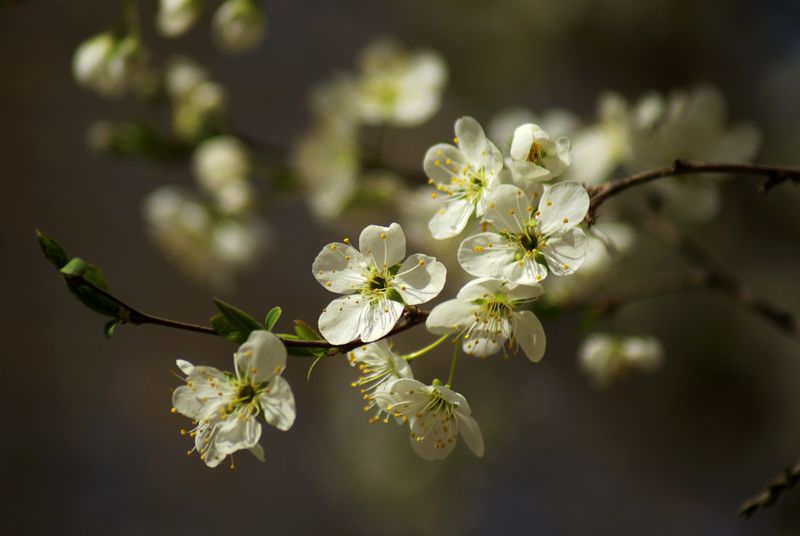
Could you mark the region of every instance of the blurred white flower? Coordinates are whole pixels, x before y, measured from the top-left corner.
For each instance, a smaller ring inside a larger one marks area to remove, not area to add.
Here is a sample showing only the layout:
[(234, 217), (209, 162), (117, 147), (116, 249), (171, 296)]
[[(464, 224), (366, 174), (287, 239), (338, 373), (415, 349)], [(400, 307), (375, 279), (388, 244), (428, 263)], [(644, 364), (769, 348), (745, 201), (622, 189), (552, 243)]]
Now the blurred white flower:
[[(414, 378), (410, 364), (392, 350), (391, 343), (387, 340), (382, 340), (361, 347), (349, 353), (348, 358), (352, 366), (358, 366), (361, 376), (350, 385), (358, 388), (366, 403), (363, 411), (370, 412), (376, 405), (375, 394), (388, 387), (396, 380), (402, 378)], [(381, 419), (384, 410), (378, 408), (377, 412), (370, 418), (369, 422), (374, 423)], [(388, 422), (389, 416), (387, 415), (385, 422)]]
[(160, 0), (156, 21), (157, 28), (162, 35), (169, 37), (176, 37), (184, 33), (195, 23), (201, 12), (202, 8), (202, 4), (201, 0)]
[(315, 259), (312, 267), (314, 278), (329, 291), (346, 295), (333, 301), (323, 311), (319, 319), (320, 332), (331, 344), (340, 345), (359, 339), (364, 343), (379, 340), (389, 333), (403, 312), (405, 305), (417, 305), (429, 301), (437, 296), (443, 288), (446, 277), (446, 268), (434, 258), (423, 254), (413, 254), (403, 261), (406, 253), (406, 241), (402, 228), (395, 222), (388, 227), (370, 225), (361, 232), (358, 251), (347, 243), (334, 243), (326, 245)]
[(529, 310), (518, 311), (519, 306), (535, 301), (542, 293), (541, 286), (516, 285), (495, 279), (481, 278), (472, 281), (463, 287), (459, 292), (456, 299), (446, 301), (433, 308), (426, 322), (426, 327), (431, 333), (441, 335), (455, 333), (463, 338), (462, 347), (466, 353), (483, 358), (494, 354), (501, 350), (506, 340), (510, 340), (510, 348), (518, 344), (532, 362), (539, 362), (545, 353), (546, 340), (543, 328), (537, 317)]
[(272, 233), (266, 223), (254, 217), (244, 218), (225, 217), (211, 210), (197, 199), (192, 193), (178, 187), (166, 186), (157, 189), (150, 193), (143, 203), (143, 212), (148, 234), (163, 253), (179, 270), (199, 283), (220, 290), (231, 288), (237, 272), (252, 265), (255, 261), (270, 245)]
[(245, 212), (252, 203), (253, 192), (247, 180), (252, 170), (252, 166), (247, 149), (241, 141), (231, 136), (217, 136), (203, 141), (195, 150), (193, 154), (193, 169), (195, 177), (203, 189), (211, 195), (220, 210), (227, 214), (239, 214)]
[(308, 201), (314, 214), (323, 219), (330, 219), (338, 216), (356, 192), (356, 181), (360, 168), (360, 157), (358, 144), (355, 138), (355, 133), (349, 128), (338, 128), (337, 125), (324, 123), (306, 134), (294, 145), (291, 157), (292, 167), (296, 170), (308, 192)]
[(544, 280), (549, 270), (557, 275), (566, 275), (574, 273), (584, 261), (586, 256), (586, 235), (578, 225), (583, 221), (589, 206), (589, 197), (586, 191), (579, 183), (563, 182), (552, 185), (545, 185), (537, 209), (532, 202), (540, 196), (537, 191), (530, 197), (518, 187), (508, 184), (498, 186), (488, 195), (485, 217), (494, 227), (495, 232), (484, 232), (466, 238), (459, 247), (458, 258), (463, 269), (472, 275), (506, 280), (512, 283), (532, 285)]
[(226, 457), (239, 450), (250, 450), (259, 460), (264, 461), (264, 450), (258, 443), (262, 430), (257, 418), (260, 414), (267, 423), (283, 431), (287, 431), (292, 427), (296, 416), (294, 396), (288, 383), (281, 375), (286, 366), (287, 352), (280, 339), (268, 331), (258, 330), (252, 332), (247, 340), (234, 355), (235, 374), (224, 373), (212, 367), (194, 366), (187, 361), (177, 360), (177, 366), (186, 376), (186, 385), (174, 389), (172, 398), (173, 410), (197, 422), (196, 427), (187, 433), (195, 439), (194, 449), (209, 468), (216, 467)]
[(548, 181), (561, 175), (570, 164), (570, 140), (565, 135), (553, 140), (539, 125), (529, 123), (520, 126), (515, 129), (510, 149), (510, 157), (506, 162), (508, 167), (511, 171), (514, 182), (526, 190), (530, 190), (534, 183)]
[(192, 142), (202, 137), (209, 132), (215, 130), (215, 126), (222, 122), (225, 114), (227, 100), (225, 88), (213, 81), (203, 81), (191, 89), (188, 93), (173, 101), (173, 129), (180, 138)]
[(489, 137), (501, 144), (504, 149), (510, 147), (515, 130), (521, 125), (533, 123), (538, 125), (552, 136), (572, 136), (578, 128), (580, 122), (577, 116), (570, 111), (560, 108), (552, 108), (544, 111), (540, 116), (535, 114), (531, 110), (521, 107), (514, 107), (498, 111), (490, 120), (487, 128)]
[(186, 96), (196, 87), (202, 83), (209, 80), (209, 74), (201, 65), (189, 58), (184, 56), (174, 56), (168, 60), (164, 73), (164, 83), (167, 91), (172, 99), (178, 100)]
[[(676, 160), (747, 162), (753, 159), (759, 147), (760, 137), (758, 130), (750, 125), (742, 124), (731, 127), (726, 126), (726, 114), (724, 98), (716, 89), (701, 86), (688, 91), (674, 91), (665, 97), (656, 93), (646, 95), (627, 111), (625, 126), (627, 151), (625, 162), (626, 167), (634, 171), (670, 165)], [(714, 178), (676, 177), (654, 182), (652, 186), (662, 192), (670, 210), (673, 214), (697, 221), (707, 220), (716, 214), (719, 204), (719, 194)]]
[(234, 53), (239, 53), (251, 49), (260, 43), (266, 33), (266, 18), (262, 8), (256, 0), (227, 0), (216, 10), (212, 18), (212, 33), (216, 43), (221, 49)]
[(104, 97), (119, 97), (125, 94), (131, 84), (138, 74), (139, 66), (142, 56), (140, 41), (132, 36), (118, 36), (111, 32), (105, 32), (96, 35), (86, 40), (77, 48), (73, 57), (72, 69), (74, 78), (79, 85), (92, 90)]
[(471, 410), (464, 396), (438, 383), (428, 386), (414, 379), (399, 379), (375, 395), (375, 401), (381, 409), (408, 423), (410, 427), (411, 446), (415, 453), (425, 460), (444, 459), (453, 451), (460, 435), (473, 453), (480, 458), (484, 453), (484, 444), (480, 427), (471, 415)]
[(482, 218), (486, 204), (486, 196), (500, 181), (499, 174), (503, 167), (503, 157), (498, 148), (488, 139), (479, 123), (471, 117), (463, 117), (455, 122), (456, 146), (445, 144), (436, 144), (426, 152), (424, 159), (424, 168), (429, 180), (441, 194), (444, 204), (434, 215), (428, 224), (432, 234), (436, 239), (450, 238), (460, 233), (466, 226), (472, 214)]
[(356, 82), (347, 74), (338, 74), (330, 80), (316, 86), (312, 89), (309, 99), (309, 107), (321, 124), (319, 128), (329, 128), (333, 131), (342, 132), (354, 132), (360, 120), (360, 107), (358, 90)]
[(355, 79), (356, 93), (354, 94), (360, 118), (365, 124), (374, 125), (387, 124), (401, 126), (414, 126), (425, 122), (439, 109), (442, 94), (447, 77), (447, 69), (444, 61), (437, 53), (427, 50), (408, 52), (402, 49), (398, 43), (384, 39), (370, 44), (362, 53), (359, 58), (360, 71)]
[(595, 333), (588, 337), (581, 345), (579, 349), (579, 359), (582, 370), (590, 376), (594, 384), (599, 387), (604, 387), (634, 368), (650, 372), (655, 370), (661, 365), (663, 358), (663, 349), (659, 341), (652, 337), (626, 337), (601, 333)]

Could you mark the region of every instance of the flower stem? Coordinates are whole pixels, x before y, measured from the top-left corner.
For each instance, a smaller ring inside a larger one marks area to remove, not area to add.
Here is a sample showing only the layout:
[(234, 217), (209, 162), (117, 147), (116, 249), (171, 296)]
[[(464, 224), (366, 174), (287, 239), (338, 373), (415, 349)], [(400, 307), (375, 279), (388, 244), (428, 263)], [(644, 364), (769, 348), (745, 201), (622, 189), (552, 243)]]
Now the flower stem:
[(446, 384), (449, 388), (452, 387), (457, 364), (459, 355), (460, 355), (459, 349), (459, 345), (455, 343), (453, 355), (451, 361), (450, 369), (448, 379)]
[(409, 361), (416, 359), (424, 355), (434, 349), (448, 338), (449, 334), (446, 334), (441, 337), (432, 343), (425, 347), (415, 352), (402, 356), (404, 360)]

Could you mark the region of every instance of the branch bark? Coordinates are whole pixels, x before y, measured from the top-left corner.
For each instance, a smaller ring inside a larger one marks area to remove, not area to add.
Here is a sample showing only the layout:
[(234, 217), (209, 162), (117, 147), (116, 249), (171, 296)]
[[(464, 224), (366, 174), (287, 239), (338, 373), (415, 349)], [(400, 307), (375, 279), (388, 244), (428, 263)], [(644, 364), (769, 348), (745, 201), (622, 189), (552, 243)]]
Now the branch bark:
[(795, 486), (800, 480), (800, 461), (792, 466), (787, 468), (772, 481), (762, 492), (743, 503), (739, 511), (739, 515), (748, 520), (756, 511), (772, 506), (786, 492)]

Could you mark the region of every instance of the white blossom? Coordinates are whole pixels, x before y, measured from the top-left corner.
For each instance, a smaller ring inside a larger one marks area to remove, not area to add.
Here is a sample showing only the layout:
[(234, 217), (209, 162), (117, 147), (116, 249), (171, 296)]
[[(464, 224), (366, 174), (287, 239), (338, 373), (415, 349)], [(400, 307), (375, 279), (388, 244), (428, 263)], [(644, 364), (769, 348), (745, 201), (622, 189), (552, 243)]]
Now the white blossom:
[(266, 33), (266, 18), (262, 9), (256, 0), (225, 0), (221, 6), (215, 11), (211, 22), (213, 35), (218, 46), (222, 49), (234, 53), (246, 51), (258, 45)]
[(226, 110), (227, 98), (225, 88), (216, 82), (209, 80), (205, 80), (195, 86), (185, 94), (173, 101), (173, 129), (178, 136), (185, 140), (195, 141), (211, 131), (215, 130), (214, 126), (221, 123)]
[(543, 328), (537, 317), (530, 310), (519, 310), (521, 306), (536, 300), (542, 293), (541, 286), (514, 285), (500, 280), (481, 278), (472, 281), (462, 288), (455, 299), (446, 301), (434, 307), (426, 321), (426, 327), (431, 333), (441, 335), (455, 333), (463, 339), (462, 346), (466, 353), (482, 358), (495, 354), (503, 348), (504, 343), (508, 340), (511, 348), (518, 344), (532, 362), (539, 362), (545, 353), (546, 340)]
[[(358, 366), (361, 376), (350, 385), (359, 389), (366, 403), (364, 411), (369, 412), (376, 407), (375, 394), (385, 389), (398, 379), (403, 378), (414, 378), (410, 364), (392, 350), (391, 343), (387, 340), (382, 340), (360, 347), (347, 355), (352, 366)], [(374, 423), (381, 419), (384, 410), (379, 408), (370, 419), (370, 423)], [(388, 414), (384, 422), (388, 422)]]
[[(557, 275), (569, 275), (579, 268), (586, 256), (586, 238), (583, 230), (578, 227), (586, 215), (589, 205), (589, 196), (581, 185), (571, 182), (564, 182), (553, 185), (545, 185), (541, 196), (537, 190), (529, 197), (524, 191), (513, 185), (500, 185), (488, 196), (485, 217), (494, 227), (495, 232), (485, 232), (467, 238), (460, 244), (458, 256), (461, 266), (469, 273), (476, 276), (503, 279), (513, 283), (531, 285), (544, 280), (549, 270)], [(537, 209), (532, 201), (542, 197)]]
[(203, 67), (193, 60), (184, 56), (173, 56), (168, 61), (164, 73), (164, 85), (170, 97), (175, 100), (179, 100), (185, 97), (196, 87), (202, 83), (209, 80), (209, 76), (207, 71)]
[(436, 382), (431, 387), (413, 379), (399, 379), (375, 395), (375, 401), (381, 409), (401, 420), (409, 423), (411, 446), (416, 454), (428, 461), (445, 458), (453, 451), (460, 435), (473, 453), (480, 458), (484, 453), (484, 444), (480, 427), (472, 416), (470, 407), (463, 396)]
[(83, 42), (75, 52), (72, 65), (73, 76), (78, 84), (95, 92), (105, 97), (120, 97), (125, 93), (137, 74), (138, 66), (141, 56), (141, 49), (139, 39), (131, 36), (119, 36), (111, 32), (106, 32), (95, 35)]
[(319, 327), (322, 334), (331, 344), (340, 345), (359, 339), (365, 343), (379, 340), (391, 331), (406, 306), (424, 303), (436, 297), (445, 285), (446, 268), (434, 258), (423, 254), (413, 254), (403, 262), (406, 252), (406, 241), (402, 228), (395, 222), (388, 227), (370, 225), (361, 232), (358, 250), (347, 243), (332, 243), (325, 246), (315, 259), (312, 268), (314, 276), (320, 284), (332, 292), (346, 295), (332, 301), (323, 311), (319, 319)]
[(515, 130), (510, 149), (510, 156), (507, 162), (507, 166), (511, 171), (514, 182), (524, 189), (529, 190), (533, 183), (548, 181), (561, 175), (570, 164), (570, 139), (564, 136), (553, 139), (538, 125), (529, 123), (520, 126)]
[(157, 26), (161, 34), (168, 37), (176, 37), (184, 33), (193, 25), (200, 15), (202, 8), (201, 0), (160, 0), (156, 20)]
[(538, 125), (552, 136), (571, 136), (578, 128), (580, 121), (574, 113), (562, 108), (553, 108), (545, 110), (539, 115), (524, 107), (512, 107), (500, 111), (493, 115), (488, 124), (487, 130), (490, 138), (501, 144), (504, 150), (510, 146), (513, 139), (514, 131), (521, 125), (533, 123)]
[(444, 204), (434, 215), (428, 225), (435, 239), (443, 239), (455, 236), (464, 229), (473, 213), (478, 217), (483, 217), (485, 208), (487, 195), (500, 181), (500, 173), (503, 167), (503, 157), (498, 148), (488, 139), (479, 123), (471, 117), (463, 117), (455, 122), (456, 146), (448, 144), (436, 144), (428, 150), (424, 158), (424, 169), (431, 183), (435, 185), (441, 196)]
[(261, 415), (267, 423), (283, 431), (289, 430), (294, 423), (296, 414), (294, 396), (288, 383), (281, 375), (286, 366), (287, 352), (280, 339), (268, 331), (256, 330), (251, 333), (247, 340), (234, 355), (235, 373), (224, 373), (212, 367), (194, 366), (187, 361), (178, 360), (177, 365), (186, 376), (186, 385), (176, 388), (173, 392), (172, 400), (174, 411), (192, 419), (197, 426), (188, 433), (195, 438), (195, 449), (208, 467), (216, 467), (226, 457), (239, 450), (248, 449), (260, 460), (264, 462), (264, 450), (258, 443), (263, 429), (256, 418)]
[(196, 178), (201, 187), (213, 197), (219, 209), (224, 213), (233, 214), (245, 212), (251, 203), (253, 195), (252, 189), (247, 180), (252, 168), (252, 164), (246, 147), (241, 141), (231, 136), (217, 136), (203, 141), (195, 150), (192, 157), (193, 170)]
[(355, 97), (360, 120), (367, 125), (387, 124), (401, 126), (414, 126), (422, 123), (431, 117), (440, 107), (441, 96), (447, 77), (447, 70), (443, 59), (435, 52), (428, 50), (406, 52), (394, 41), (385, 39), (374, 42), (365, 49), (359, 59), (360, 71), (355, 80)]
[(601, 333), (595, 333), (588, 337), (581, 345), (579, 349), (580, 368), (591, 377), (593, 382), (599, 387), (604, 387), (634, 368), (649, 372), (656, 370), (661, 364), (663, 357), (663, 349), (659, 341), (652, 337), (625, 337)]

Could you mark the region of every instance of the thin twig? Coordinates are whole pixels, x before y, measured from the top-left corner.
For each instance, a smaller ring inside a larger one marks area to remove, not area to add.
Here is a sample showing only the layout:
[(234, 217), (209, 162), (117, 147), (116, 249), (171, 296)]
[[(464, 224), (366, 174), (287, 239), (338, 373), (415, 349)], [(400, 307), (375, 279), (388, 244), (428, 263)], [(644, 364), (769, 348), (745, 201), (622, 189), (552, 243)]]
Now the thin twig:
[(787, 468), (772, 481), (762, 492), (743, 503), (739, 511), (739, 515), (747, 520), (757, 511), (771, 506), (786, 492), (795, 486), (800, 480), (800, 461), (792, 466)]
[(598, 208), (608, 199), (630, 188), (648, 183), (661, 178), (688, 174), (721, 173), (736, 175), (762, 175), (768, 178), (762, 186), (762, 191), (766, 192), (780, 183), (788, 181), (800, 182), (800, 169), (757, 164), (719, 162), (713, 163), (701, 163), (676, 160), (671, 166), (647, 171), (618, 179), (593, 187), (588, 188), (590, 195), (590, 205), (586, 218), (586, 222), (591, 225), (595, 221)]

